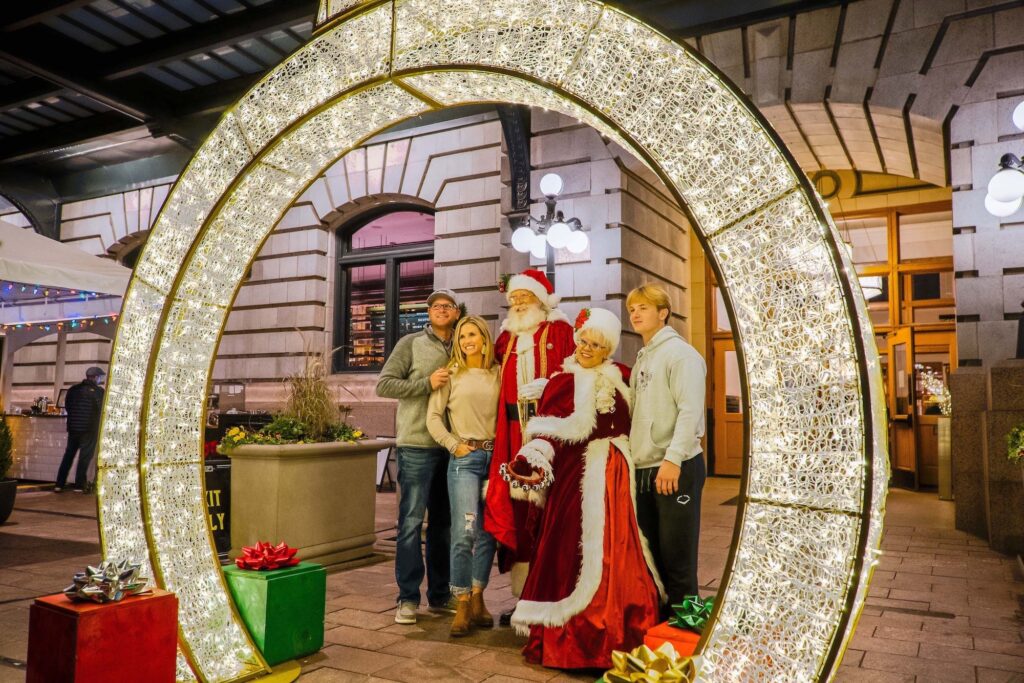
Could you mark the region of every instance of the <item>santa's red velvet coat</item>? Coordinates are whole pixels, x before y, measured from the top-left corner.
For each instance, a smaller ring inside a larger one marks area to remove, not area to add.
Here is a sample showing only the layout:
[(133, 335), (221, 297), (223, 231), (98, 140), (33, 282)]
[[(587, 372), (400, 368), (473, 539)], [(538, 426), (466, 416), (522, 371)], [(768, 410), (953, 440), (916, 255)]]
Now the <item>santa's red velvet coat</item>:
[[(506, 405), (517, 405), (520, 378), (524, 369), (520, 367), (517, 350), (518, 336), (503, 330), (495, 343), (496, 360), (502, 364), (502, 372), (495, 442), (486, 497), (484, 524), (486, 530), (493, 535), (500, 545), (498, 556), (500, 571), (508, 571), (515, 562), (529, 562), (540, 517), (539, 511), (522, 501), (512, 501), (508, 485), (499, 474), (500, 466), (509, 462), (523, 444), (519, 420), (507, 416)], [(575, 346), (572, 327), (559, 312), (555, 309), (533, 334), (532, 378), (547, 378), (561, 370), (564, 359), (573, 353)]]
[[(537, 416), (527, 424), (527, 441), (511, 465), (522, 476), (539, 469), (554, 478), (548, 490), (527, 494), (532, 504), (543, 506), (543, 514), (528, 577), (512, 619), (516, 630), (530, 635), (523, 652), (530, 662), (558, 668), (610, 668), (612, 649), (629, 651), (643, 642), (644, 633), (658, 622), (660, 585), (652, 558), (637, 525), (633, 492), (634, 480), (628, 441), (630, 423), (628, 369), (612, 362), (587, 370), (567, 358), (564, 372), (551, 379), (541, 399)], [(513, 496), (524, 497), (524, 489), (512, 488)]]

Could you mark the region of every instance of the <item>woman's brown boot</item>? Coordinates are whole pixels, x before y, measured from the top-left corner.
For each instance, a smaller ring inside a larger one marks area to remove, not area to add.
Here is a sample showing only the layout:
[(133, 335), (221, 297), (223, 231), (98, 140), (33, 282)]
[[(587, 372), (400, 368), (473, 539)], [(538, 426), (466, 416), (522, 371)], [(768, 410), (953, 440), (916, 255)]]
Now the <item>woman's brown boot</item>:
[(471, 622), (476, 626), (487, 628), (493, 627), (494, 623), (494, 619), (485, 606), (482, 592), (473, 592), (470, 601)]
[(457, 603), (457, 609), (450, 628), (450, 637), (460, 637), (468, 635), (470, 631), (471, 621), (471, 613), (470, 600), (459, 600)]

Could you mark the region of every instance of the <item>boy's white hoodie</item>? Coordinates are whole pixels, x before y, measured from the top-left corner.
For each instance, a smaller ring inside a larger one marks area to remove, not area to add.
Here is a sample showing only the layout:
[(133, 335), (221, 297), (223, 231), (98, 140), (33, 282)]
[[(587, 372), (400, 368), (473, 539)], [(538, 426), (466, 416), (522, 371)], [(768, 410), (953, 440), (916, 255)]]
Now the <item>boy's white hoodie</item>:
[(658, 467), (665, 459), (677, 465), (702, 453), (701, 438), (705, 432), (706, 363), (699, 353), (672, 328), (666, 325), (639, 351), (629, 384), (633, 394), (633, 405), (630, 441), (632, 458), (636, 469)]

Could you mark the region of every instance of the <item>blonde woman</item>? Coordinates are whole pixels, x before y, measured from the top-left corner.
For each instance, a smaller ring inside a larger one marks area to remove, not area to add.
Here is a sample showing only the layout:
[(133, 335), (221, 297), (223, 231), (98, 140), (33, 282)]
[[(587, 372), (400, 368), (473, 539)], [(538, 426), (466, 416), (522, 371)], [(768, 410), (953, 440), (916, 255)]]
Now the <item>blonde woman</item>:
[(472, 626), (493, 627), (493, 618), (484, 605), (483, 592), (488, 582), (496, 546), (494, 537), (483, 529), (483, 490), (488, 477), (495, 433), (500, 380), (489, 330), (485, 322), (477, 316), (461, 318), (455, 329), (448, 383), (435, 389), (429, 398), (426, 422), (430, 435), (450, 453), (447, 476), (451, 515), (450, 581), (452, 594), (457, 600), (457, 610), (449, 634), (456, 637), (467, 635)]

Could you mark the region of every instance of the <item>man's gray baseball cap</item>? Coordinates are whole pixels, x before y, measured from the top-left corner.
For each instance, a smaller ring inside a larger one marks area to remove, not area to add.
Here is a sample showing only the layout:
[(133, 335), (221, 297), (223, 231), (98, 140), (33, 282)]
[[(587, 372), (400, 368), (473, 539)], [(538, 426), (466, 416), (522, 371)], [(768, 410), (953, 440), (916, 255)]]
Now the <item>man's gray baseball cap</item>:
[(439, 289), (432, 292), (427, 299), (427, 305), (429, 306), (433, 304), (436, 299), (441, 298), (445, 298), (452, 302), (457, 307), (461, 304), (455, 293), (449, 289)]

